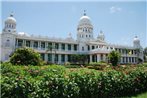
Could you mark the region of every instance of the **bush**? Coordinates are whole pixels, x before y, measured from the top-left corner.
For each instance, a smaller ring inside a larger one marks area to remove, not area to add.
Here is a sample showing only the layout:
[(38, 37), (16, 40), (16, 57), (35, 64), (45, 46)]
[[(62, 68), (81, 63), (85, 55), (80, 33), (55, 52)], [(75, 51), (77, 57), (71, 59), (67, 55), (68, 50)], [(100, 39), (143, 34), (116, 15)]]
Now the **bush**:
[(36, 52), (32, 49), (31, 48), (27, 48), (23, 47), (25, 48), (19, 48), (15, 50), (13, 54), (12, 54), (10, 58), (10, 62), (15, 65), (28, 65), (26, 66), (31, 65), (35, 65), (33, 66), (38, 65), (42, 65), (43, 62), (40, 57), (40, 54)]
[(87, 67), (87, 68), (92, 69), (99, 70), (103, 70), (108, 66), (110, 66), (108, 64), (102, 61), (103, 62), (90, 62), (90, 63)]
[(109, 60), (113, 66), (117, 66), (117, 65), (120, 60), (120, 55), (117, 51), (113, 51), (109, 53), (108, 56)]
[(92, 70), (92, 69), (81, 68), (77, 70), (68, 69), (63, 66), (52, 65), (50, 66), (13, 66), (9, 63), (3, 63), (1, 66), (1, 73), (2, 77), (0, 81), (1, 85), (1, 97), (14, 98), (46, 98), (107, 98), (122, 97), (135, 95), (139, 93), (147, 91), (147, 72), (146, 67), (142, 66), (135, 66), (135, 68), (131, 69), (133, 67), (128, 67), (123, 70), (124, 69), (118, 70), (113, 70), (113, 69), (106, 71), (107, 70), (101, 71)]

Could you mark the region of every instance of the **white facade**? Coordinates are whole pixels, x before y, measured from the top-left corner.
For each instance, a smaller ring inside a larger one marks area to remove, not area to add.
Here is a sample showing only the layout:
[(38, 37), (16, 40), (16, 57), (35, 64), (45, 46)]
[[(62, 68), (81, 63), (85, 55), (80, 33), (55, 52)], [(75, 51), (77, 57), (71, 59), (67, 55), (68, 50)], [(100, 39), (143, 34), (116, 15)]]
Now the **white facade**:
[[(50, 62), (62, 64), (66, 62), (70, 62), (71, 60), (71, 55), (74, 54), (86, 54), (88, 57), (88, 62), (92, 62), (107, 61), (107, 55), (113, 50), (115, 50), (121, 53), (121, 59), (120, 63), (137, 63), (137, 58), (143, 59), (142, 47), (140, 45), (140, 41), (138, 37), (136, 35), (133, 41), (133, 46), (129, 46), (116, 45), (108, 44), (105, 40), (105, 36), (102, 30), (95, 39), (93, 36), (93, 26), (91, 20), (86, 14), (84, 11), (84, 15), (80, 18), (77, 29), (77, 40), (74, 40), (71, 35), (70, 33), (66, 39), (37, 36), (31, 35), (31, 36), (23, 32), (17, 32), (16, 29), (16, 20), (12, 13), (5, 21), (5, 25), (3, 30), (1, 34), (1, 61), (5, 61), (10, 59), (9, 58), (10, 54), (13, 53), (16, 48), (23, 47), (23, 46), (32, 48), (34, 49), (41, 54), (43, 60)], [(49, 46), (56, 47), (51, 51), (47, 51)], [(139, 53), (137, 50), (138, 48), (140, 51)]]

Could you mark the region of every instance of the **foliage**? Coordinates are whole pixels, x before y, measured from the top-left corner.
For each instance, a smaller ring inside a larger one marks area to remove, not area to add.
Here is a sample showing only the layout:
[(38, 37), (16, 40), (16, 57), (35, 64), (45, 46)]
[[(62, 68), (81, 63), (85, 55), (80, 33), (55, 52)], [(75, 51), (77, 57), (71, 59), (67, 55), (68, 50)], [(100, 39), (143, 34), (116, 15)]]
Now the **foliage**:
[(113, 66), (116, 66), (120, 60), (120, 55), (117, 51), (113, 51), (111, 52), (110, 52), (108, 56), (109, 60)]
[(16, 49), (10, 58), (10, 62), (15, 65), (41, 65), (42, 61), (40, 57), (40, 54), (36, 52), (32, 49), (31, 48), (27, 48), (23, 47), (25, 48), (20, 48)]
[(87, 68), (92, 69), (99, 70), (103, 70), (110, 65), (106, 64), (108, 63), (101, 61), (103, 62), (90, 62), (88, 66), (87, 64)]
[(131, 66), (133, 65), (127, 66), (116, 66), (114, 70), (112, 66), (109, 66), (110, 70), (99, 71), (85, 68), (70, 69), (66, 68), (63, 66), (56, 65), (46, 66), (14, 66), (13, 67), (11, 63), (3, 63), (1, 66), (1, 77), (2, 77), (0, 82), (1, 84), (1, 97), (4, 98), (10, 98), (8, 97), (17, 98), (109, 98), (130, 96), (134, 96), (137, 94), (147, 91), (147, 66)]
[(72, 63), (77, 64), (77, 63), (80, 64), (86, 64), (84, 63), (88, 62), (88, 55), (80, 54), (73, 54), (72, 56), (71, 54)]

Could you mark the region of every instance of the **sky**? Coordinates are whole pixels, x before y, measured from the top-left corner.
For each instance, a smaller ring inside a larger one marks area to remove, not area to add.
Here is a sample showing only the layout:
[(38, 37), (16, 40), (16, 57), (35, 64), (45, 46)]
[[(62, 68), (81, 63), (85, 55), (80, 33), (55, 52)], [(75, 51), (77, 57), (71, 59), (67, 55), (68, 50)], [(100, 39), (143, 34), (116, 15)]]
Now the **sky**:
[(64, 1), (45, 1), (47, 0), (39, 1), (12, 1), (8, 0), (4, 1), (4, 0), (1, 3), (1, 14), (0, 16), (1, 20), (0, 21), (2, 24), (0, 28), (2, 33), (2, 30), (4, 26), (4, 22), (12, 11), (17, 22), (17, 32), (24, 32), (29, 34), (30, 35), (38, 35), (52, 37), (62, 38), (66, 38), (70, 32), (75, 40), (76, 38), (77, 31), (77, 27), (80, 17), (84, 16), (83, 15), (83, 11), (86, 10), (86, 14), (90, 17), (94, 29), (93, 34), (94, 32), (94, 37), (96, 38), (101, 29), (105, 34), (106, 42), (113, 44), (125, 45), (132, 46), (133, 44), (133, 37), (138, 36), (140, 40), (143, 47), (147, 47), (147, 24), (146, 26), (147, 21), (146, 19), (147, 13), (147, 9), (146, 5), (147, 3), (145, 0), (141, 1), (105, 1), (107, 0), (101, 1), (94, 1), (96, 0), (88, 1), (70, 1), (72, 2)]

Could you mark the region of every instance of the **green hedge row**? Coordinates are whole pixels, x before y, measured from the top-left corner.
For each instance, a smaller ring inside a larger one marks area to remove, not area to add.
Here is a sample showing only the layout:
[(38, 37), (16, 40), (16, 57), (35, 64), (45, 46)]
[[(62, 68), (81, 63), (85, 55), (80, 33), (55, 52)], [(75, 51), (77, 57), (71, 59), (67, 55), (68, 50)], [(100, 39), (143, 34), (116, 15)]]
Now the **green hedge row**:
[(147, 72), (146, 67), (139, 67), (136, 69), (125, 73), (125, 72), (118, 71), (114, 70), (110, 70), (105, 72), (102, 72), (90, 69), (81, 69), (74, 71), (76, 70), (70, 70), (62, 66), (58, 66), (54, 65), (50, 66), (13, 66), (10, 64), (5, 63), (1, 65), (1, 96), (3, 98), (7, 97), (8, 98), (105, 98), (116, 97), (131, 96), (142, 92), (147, 91)]

